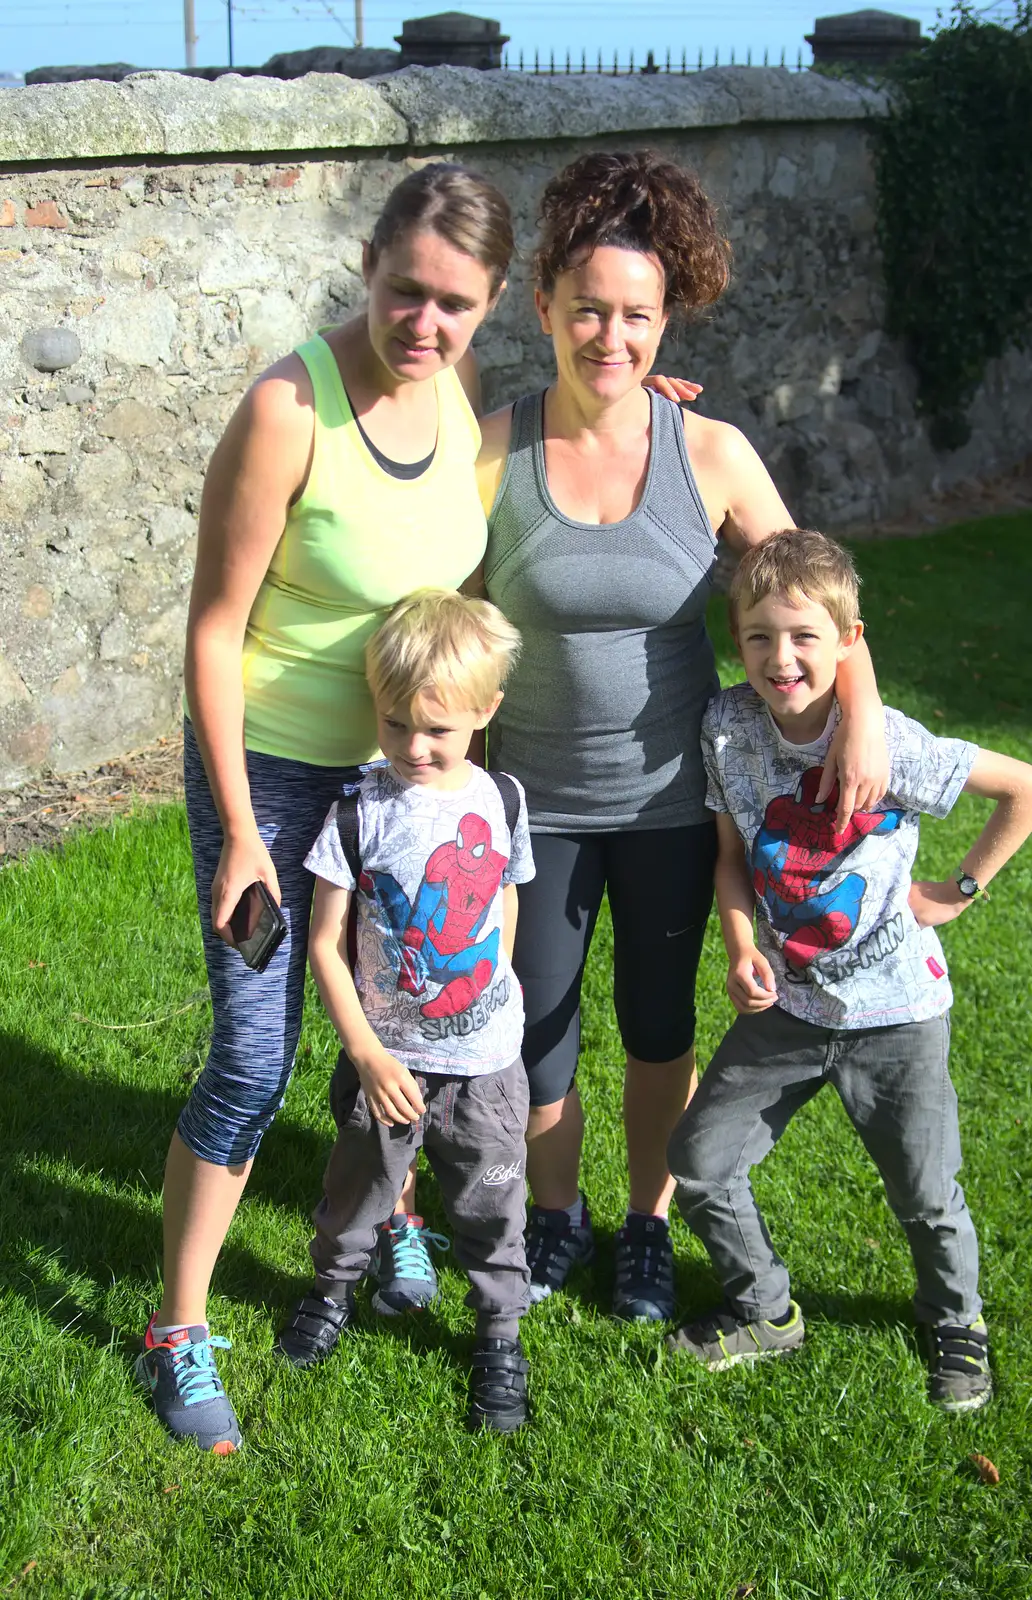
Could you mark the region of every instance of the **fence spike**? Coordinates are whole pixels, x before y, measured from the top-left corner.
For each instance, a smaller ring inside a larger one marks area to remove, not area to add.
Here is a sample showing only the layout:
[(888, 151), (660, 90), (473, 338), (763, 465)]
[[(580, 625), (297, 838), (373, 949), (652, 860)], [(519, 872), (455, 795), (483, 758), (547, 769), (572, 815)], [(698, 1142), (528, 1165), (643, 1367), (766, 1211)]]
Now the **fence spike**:
[(735, 48), (732, 44), (730, 56), (730, 63), (732, 66), (735, 65)]
[(714, 60), (714, 66), (717, 67), (719, 66), (719, 46), (715, 47)]
[(614, 77), (618, 76), (618, 58), (617, 51), (614, 49), (613, 68), (612, 74)]
[(555, 76), (555, 66), (554, 49), (550, 49), (549, 68), (549, 75)]
[(630, 51), (629, 60), (629, 73), (633, 75), (634, 71), (634, 54), (633, 47)]
[(765, 47), (764, 52), (763, 64), (765, 68), (769, 65), (768, 56), (768, 49), (769, 48)]
[(535, 75), (539, 75), (539, 52), (536, 46), (534, 54), (534, 71)]
[(781, 68), (785, 68), (786, 62), (785, 50), (782, 46), (780, 64)]
[(671, 52), (668, 46), (666, 53), (665, 70), (668, 75), (671, 70)]
[(601, 47), (598, 52), (598, 56), (597, 71), (599, 75), (602, 75), (604, 69), (603, 66), (603, 60)]
[(803, 71), (802, 53), (800, 48), (797, 55), (797, 64), (796, 68), (797, 72)]
[(565, 69), (566, 75), (569, 75), (571, 71), (571, 58), (569, 49), (566, 50), (566, 60)]
[(582, 75), (586, 74), (586, 50), (582, 48), (582, 56), (581, 73)]

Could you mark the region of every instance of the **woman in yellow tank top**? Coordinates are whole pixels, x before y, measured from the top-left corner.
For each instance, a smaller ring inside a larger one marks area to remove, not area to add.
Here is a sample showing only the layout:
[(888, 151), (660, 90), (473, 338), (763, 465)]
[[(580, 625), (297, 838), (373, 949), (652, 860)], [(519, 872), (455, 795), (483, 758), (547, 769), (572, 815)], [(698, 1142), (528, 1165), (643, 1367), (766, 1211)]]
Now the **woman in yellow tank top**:
[[(241, 1442), (237, 1421), (215, 1369), (205, 1312), (208, 1283), (259, 1143), (284, 1096), (300, 1029), (312, 880), (302, 864), (333, 800), (379, 753), (362, 663), (365, 641), (391, 605), (418, 586), (458, 587), (481, 563), (487, 536), (473, 468), (480, 442), (470, 340), (501, 291), (513, 244), (509, 208), (498, 189), (461, 167), (436, 162), (409, 176), (392, 193), (363, 252), (368, 305), (350, 321), (319, 334), (264, 373), (238, 408), (212, 458), (205, 485), (187, 639), (185, 761), (187, 804), (213, 1013), (212, 1050), (171, 1141), (164, 1186), (164, 1298), (147, 1331), (137, 1370), (169, 1431), (215, 1453), (230, 1454)], [(280, 904), (289, 932), (264, 974), (249, 970), (230, 942), (229, 919), (245, 889), (258, 879)]]

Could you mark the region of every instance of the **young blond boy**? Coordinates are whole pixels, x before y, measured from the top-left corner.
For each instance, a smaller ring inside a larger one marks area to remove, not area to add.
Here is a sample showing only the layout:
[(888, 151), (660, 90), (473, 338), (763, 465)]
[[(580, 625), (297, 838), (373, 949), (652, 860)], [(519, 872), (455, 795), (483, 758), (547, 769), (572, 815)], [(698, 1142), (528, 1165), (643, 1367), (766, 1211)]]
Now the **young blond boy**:
[[(749, 680), (717, 696), (703, 719), (703, 750), (718, 829), (717, 901), (730, 967), (727, 987), (738, 1014), (669, 1143), (681, 1214), (706, 1246), (723, 1283), (727, 1303), (718, 1313), (683, 1325), (667, 1343), (713, 1370), (795, 1349), (805, 1337), (803, 1319), (753, 1196), (748, 1172), (769, 1153), (795, 1113), (830, 1080), (882, 1177), (890, 1204), (907, 1234), (917, 1276), (915, 1316), (927, 1331), (931, 1359), (930, 1399), (948, 1411), (975, 1410), (991, 1398), (987, 1332), (980, 1311), (977, 1238), (956, 1174), (961, 1162), (956, 1098), (948, 1073), (950, 985), (935, 927), (964, 913), (1032, 831), (1032, 766), (959, 740), (938, 738), (896, 710), (885, 711), (890, 789), (875, 810), (855, 813), (842, 832), (835, 831), (835, 794), (817, 806), (816, 790), (838, 714), (834, 694), (835, 670), (861, 637), (856, 573), (846, 552), (821, 534), (791, 530), (774, 536), (747, 554), (732, 581), (731, 626)], [(941, 882), (911, 882), (921, 812), (945, 817), (963, 791), (994, 800), (997, 808), (951, 878)]]
[[(279, 1338), (278, 1351), (295, 1365), (309, 1365), (328, 1356), (354, 1317), (354, 1288), (370, 1267), (378, 1226), (390, 1215), (416, 1152), (422, 1147), (436, 1175), (453, 1230), (454, 1257), (469, 1273), (478, 1326), (470, 1395), (470, 1424), (506, 1433), (526, 1421), (526, 1363), (519, 1340), (519, 1319), (527, 1307), (529, 1277), (524, 1254), (524, 1173), (528, 1088), (521, 1057), (523, 1001), (510, 964), (516, 921), (516, 885), (534, 876), (525, 800), (514, 779), (486, 772), (466, 759), (471, 739), (493, 716), (520, 637), (493, 605), (449, 591), (426, 590), (398, 604), (368, 644), (365, 663), (378, 717), (379, 744), (389, 764), (366, 774), (350, 814), (347, 801), (336, 802), (305, 864), (317, 877), (309, 951), (311, 969), (343, 1046), (329, 1092), (338, 1133), (328, 1164), (311, 1247), (316, 1282)], [(357, 894), (357, 954), (353, 969), (347, 945), (349, 910)]]

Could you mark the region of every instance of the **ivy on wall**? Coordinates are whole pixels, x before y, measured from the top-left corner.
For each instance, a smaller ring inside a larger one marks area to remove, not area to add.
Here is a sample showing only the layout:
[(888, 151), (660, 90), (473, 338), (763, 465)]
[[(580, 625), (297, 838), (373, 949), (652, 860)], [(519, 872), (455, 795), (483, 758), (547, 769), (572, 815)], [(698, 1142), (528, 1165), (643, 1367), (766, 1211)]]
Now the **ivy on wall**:
[(958, 449), (971, 435), (965, 413), (990, 361), (1012, 344), (1026, 345), (1032, 328), (1032, 0), (1011, 0), (1013, 15), (1006, 26), (967, 3), (955, 4), (950, 18), (921, 50), (905, 57), (890, 71), (891, 113), (878, 127), (876, 142), (880, 237), (886, 278), (888, 331), (904, 340), (918, 377), (918, 405), (928, 418), (932, 443), (938, 449)]

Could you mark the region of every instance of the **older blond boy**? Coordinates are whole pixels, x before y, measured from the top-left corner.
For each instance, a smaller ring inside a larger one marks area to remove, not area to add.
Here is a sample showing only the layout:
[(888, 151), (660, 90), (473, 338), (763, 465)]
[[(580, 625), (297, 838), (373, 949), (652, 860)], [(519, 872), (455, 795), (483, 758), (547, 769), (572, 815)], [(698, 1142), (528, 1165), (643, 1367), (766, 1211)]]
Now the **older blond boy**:
[[(528, 1275), (523, 1246), (525, 1135), (529, 1093), (521, 1057), (523, 1001), (511, 967), (518, 885), (534, 876), (525, 800), (514, 779), (486, 772), (466, 760), (470, 741), (496, 711), (519, 636), (491, 604), (447, 591), (421, 591), (396, 607), (368, 644), (366, 663), (386, 765), (365, 776), (354, 808), (337, 801), (306, 863), (318, 877), (309, 950), (312, 971), (342, 1046), (329, 1097), (338, 1129), (311, 1245), (316, 1283), (279, 1337), (278, 1351), (295, 1365), (309, 1365), (328, 1356), (353, 1318), (354, 1287), (369, 1269), (379, 1224), (390, 1214), (416, 1151), (422, 1147), (435, 1173), (452, 1226), (455, 1257), (468, 1272), (478, 1328), (470, 1395), (470, 1424), (508, 1432), (526, 1420), (526, 1363), (519, 1341), (519, 1321), (528, 1304)], [(346, 935), (352, 898), (357, 895), (357, 955), (352, 969)]]
[[(847, 552), (820, 534), (792, 530), (773, 536), (745, 557), (731, 587), (731, 625), (749, 680), (717, 696), (703, 722), (703, 750), (718, 829), (717, 901), (730, 965), (728, 991), (739, 1015), (716, 1052), (695, 1098), (672, 1136), (669, 1153), (681, 1213), (708, 1249), (725, 1289), (724, 1308), (680, 1328), (667, 1343), (713, 1370), (794, 1349), (804, 1340), (804, 1322), (754, 1199), (748, 1172), (770, 1152), (794, 1114), (830, 1081), (884, 1180), (888, 1200), (908, 1236), (917, 1279), (914, 1314), (927, 1333), (931, 1359), (930, 1399), (947, 1411), (973, 1411), (991, 1398), (987, 1332), (981, 1315), (976, 1234), (956, 1174), (961, 1162), (956, 1098), (948, 1073), (950, 982), (935, 928), (966, 911), (1032, 830), (1032, 767), (961, 740), (938, 738), (894, 709), (885, 713), (890, 762), (890, 790), (874, 810), (855, 813), (841, 833), (835, 828), (835, 793), (818, 806), (816, 792), (836, 719), (835, 670), (861, 637), (856, 575)], [(943, 882), (911, 882), (921, 812), (945, 817), (963, 791), (997, 801), (996, 809), (952, 877)]]

